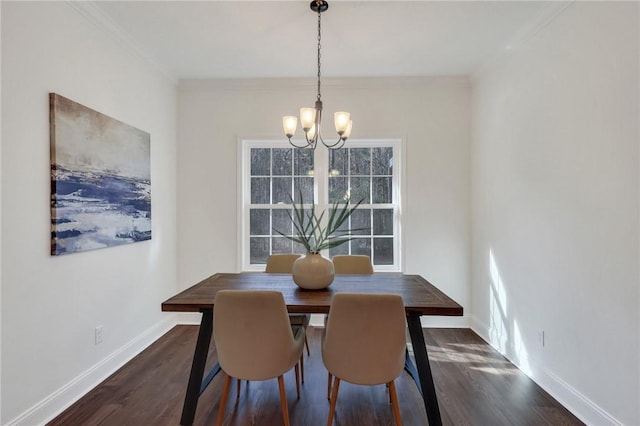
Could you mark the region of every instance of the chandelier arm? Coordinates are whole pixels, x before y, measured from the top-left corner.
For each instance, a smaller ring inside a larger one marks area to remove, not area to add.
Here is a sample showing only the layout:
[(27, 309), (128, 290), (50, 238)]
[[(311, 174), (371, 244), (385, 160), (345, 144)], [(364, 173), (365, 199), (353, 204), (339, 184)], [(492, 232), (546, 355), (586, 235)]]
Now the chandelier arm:
[(313, 145), (312, 141), (309, 141), (306, 137), (306, 143), (301, 144), (301, 145), (294, 143), (291, 137), (288, 137), (288, 140), (290, 144), (291, 145), (295, 148), (302, 149), (306, 148), (310, 148), (315, 149), (315, 145)]
[(341, 146), (344, 146), (346, 139), (339, 136), (337, 141), (331, 144), (326, 143), (322, 138), (320, 139), (322, 143), (326, 148), (331, 149), (339, 149), (343, 147)]
[[(345, 143), (346, 139), (339, 135), (337, 140), (333, 143), (327, 143), (323, 138), (320, 130), (318, 130), (316, 134), (312, 140), (314, 144), (314, 150), (318, 140), (327, 148), (330, 149), (339, 149), (343, 147)], [(320, 129), (318, 122), (318, 128), (316, 129)]]
[(330, 150), (337, 150), (342, 149), (346, 141), (341, 139), (336, 145), (333, 145), (329, 146), (325, 145), (326, 148)]
[(312, 145), (315, 150), (318, 140), (322, 141), (321, 131), (322, 111), (323, 109), (321, 100), (317, 100), (315, 104), (316, 116), (315, 115), (314, 126), (315, 130), (312, 138), (310, 140), (307, 133), (304, 134), (307, 139), (308, 143)]
[(315, 150), (317, 143), (317, 137), (315, 137), (311, 139), (310, 140), (306, 134), (305, 133), (305, 138), (307, 142), (307, 146), (306, 144), (305, 148), (310, 148), (314, 150)]
[(339, 133), (338, 138), (334, 143), (327, 143), (323, 138), (321, 132), (321, 127), (323, 104), (319, 99), (316, 103), (316, 110), (315, 125), (316, 131), (314, 136), (310, 142), (307, 136), (309, 144), (313, 143), (314, 150), (317, 145), (317, 142), (320, 141), (326, 148), (331, 149), (340, 149), (344, 144), (347, 138), (343, 138)]

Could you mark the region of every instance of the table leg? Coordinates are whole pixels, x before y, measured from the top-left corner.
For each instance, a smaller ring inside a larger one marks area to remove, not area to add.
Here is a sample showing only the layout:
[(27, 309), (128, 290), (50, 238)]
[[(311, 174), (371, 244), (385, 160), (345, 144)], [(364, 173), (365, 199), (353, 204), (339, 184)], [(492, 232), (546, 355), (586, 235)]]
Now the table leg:
[(191, 425), (193, 422), (201, 390), (201, 386), (212, 335), (213, 321), (213, 310), (204, 310), (203, 312), (196, 345), (188, 384), (184, 402), (180, 424), (183, 425)]
[(408, 313), (407, 320), (413, 348), (414, 355), (420, 381), (420, 388), (421, 388), (429, 425), (432, 426), (441, 426), (442, 424), (437, 398), (425, 342), (420, 320), (420, 315), (416, 313)]

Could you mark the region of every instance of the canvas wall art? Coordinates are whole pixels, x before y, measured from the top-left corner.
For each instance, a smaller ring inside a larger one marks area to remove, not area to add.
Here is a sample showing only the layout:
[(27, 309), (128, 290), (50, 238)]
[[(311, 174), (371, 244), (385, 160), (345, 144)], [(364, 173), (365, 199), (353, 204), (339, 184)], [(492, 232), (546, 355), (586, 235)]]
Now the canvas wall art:
[(150, 134), (114, 119), (52, 92), (50, 98), (51, 199), (51, 255), (58, 255), (102, 248), (147, 240), (151, 240)]

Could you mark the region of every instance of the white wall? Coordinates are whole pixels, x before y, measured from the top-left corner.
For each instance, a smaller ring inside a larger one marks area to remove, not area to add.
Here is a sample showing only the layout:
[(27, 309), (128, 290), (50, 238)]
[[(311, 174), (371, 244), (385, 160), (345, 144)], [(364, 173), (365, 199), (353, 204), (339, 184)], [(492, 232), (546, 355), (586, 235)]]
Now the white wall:
[[(425, 276), (464, 306), (476, 329), (575, 412), (588, 422), (639, 424), (640, 341), (638, 131), (638, 3), (575, 3), (540, 32), (488, 67), (473, 80), (473, 97), (466, 78), (413, 78), (322, 80), (326, 112), (343, 109), (353, 112), (355, 138), (400, 137), (406, 140), (403, 209), (403, 271)], [(237, 270), (237, 144), (240, 137), (281, 138), (281, 116), (315, 100), (314, 80), (190, 81), (182, 84), (177, 97), (173, 84), (123, 48), (64, 2), (2, 2), (2, 135), (0, 157), (0, 236), (2, 401), (0, 423), (38, 424), (81, 394), (173, 323), (158, 309), (162, 300), (212, 273)], [(58, 257), (49, 256), (49, 159), (48, 92), (56, 92), (152, 134), (153, 241)], [(105, 343), (93, 345), (94, 326), (105, 325)], [(456, 322), (428, 320), (428, 324), (468, 325), (465, 317)], [(545, 348), (537, 342), (537, 333), (545, 330)]]
[[(473, 327), (589, 424), (640, 424), (639, 350), (639, 254), (639, 55), (638, 2), (575, 2), (535, 35), (514, 48), (484, 70), (473, 80), (472, 208), (472, 319)], [(538, 342), (537, 334), (544, 329), (544, 347)]]
[[(69, 2), (2, 2), (2, 211), (2, 277), (2, 424), (40, 424), (90, 388), (171, 326), (173, 318), (160, 312), (160, 303), (176, 292), (176, 115), (177, 96), (175, 84), (134, 55), (85, 18)], [(150, 133), (153, 225), (151, 241), (56, 257), (50, 256), (48, 92), (55, 92)], [(94, 345), (94, 327), (98, 325), (104, 325), (104, 343)]]
[[(470, 90), (467, 78), (431, 78), (323, 80), (323, 101), (327, 116), (338, 110), (350, 110), (354, 124), (352, 138), (400, 137), (406, 140), (403, 210), (403, 272), (421, 274), (467, 308), (468, 304), (469, 242), (469, 192)], [(236, 80), (210, 81), (183, 81), (179, 89), (178, 205), (178, 286), (183, 289), (215, 272), (235, 271), (239, 268), (237, 232), (238, 211), (237, 146), (241, 137), (282, 139), (282, 115), (297, 113), (299, 107), (315, 102), (315, 80)], [(448, 324), (468, 325), (465, 319)]]
[[(0, 243), (0, 307), (2, 306), (2, 244)], [(0, 311), (0, 378), (2, 375), (2, 316)], [(0, 176), (2, 176), (2, 136), (0, 132)], [(2, 185), (0, 185), (0, 225), (2, 222)], [(0, 382), (0, 424), (2, 417), (2, 390), (1, 379)], [(0, 100), (0, 129), (2, 129), (2, 103)], [(0, 1), (0, 24), (2, 20), (2, 4)], [(1, 66), (2, 60), (0, 54), (0, 82), (2, 75)], [(2, 226), (0, 226), (0, 242), (2, 242)], [(2, 37), (0, 32), (0, 46)], [(1, 23), (0, 28), (1, 30)]]

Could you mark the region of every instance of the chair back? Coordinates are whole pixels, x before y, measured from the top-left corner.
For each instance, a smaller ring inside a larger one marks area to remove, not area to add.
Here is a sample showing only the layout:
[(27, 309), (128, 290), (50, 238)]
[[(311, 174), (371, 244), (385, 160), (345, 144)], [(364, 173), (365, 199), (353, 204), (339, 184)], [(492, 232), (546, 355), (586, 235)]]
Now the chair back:
[(217, 292), (214, 304), (214, 320), (213, 335), (221, 368), (230, 376), (246, 380), (264, 380), (276, 377), (291, 369), (298, 362), (305, 339), (294, 339), (284, 299), (281, 293), (277, 291), (249, 290), (221, 290)]
[(373, 274), (374, 272), (370, 257), (365, 255), (335, 255), (332, 260), (334, 265), (335, 273), (338, 274)]
[(323, 360), (329, 372), (342, 380), (361, 385), (376, 385), (390, 382), (399, 376), (403, 371), (405, 360), (406, 336), (406, 316), (402, 297), (394, 294), (371, 294), (337, 293), (333, 297), (327, 322), (322, 350)]
[(273, 254), (269, 256), (267, 262), (265, 272), (270, 273), (291, 273), (292, 271), (293, 263), (302, 255), (298, 254)]

